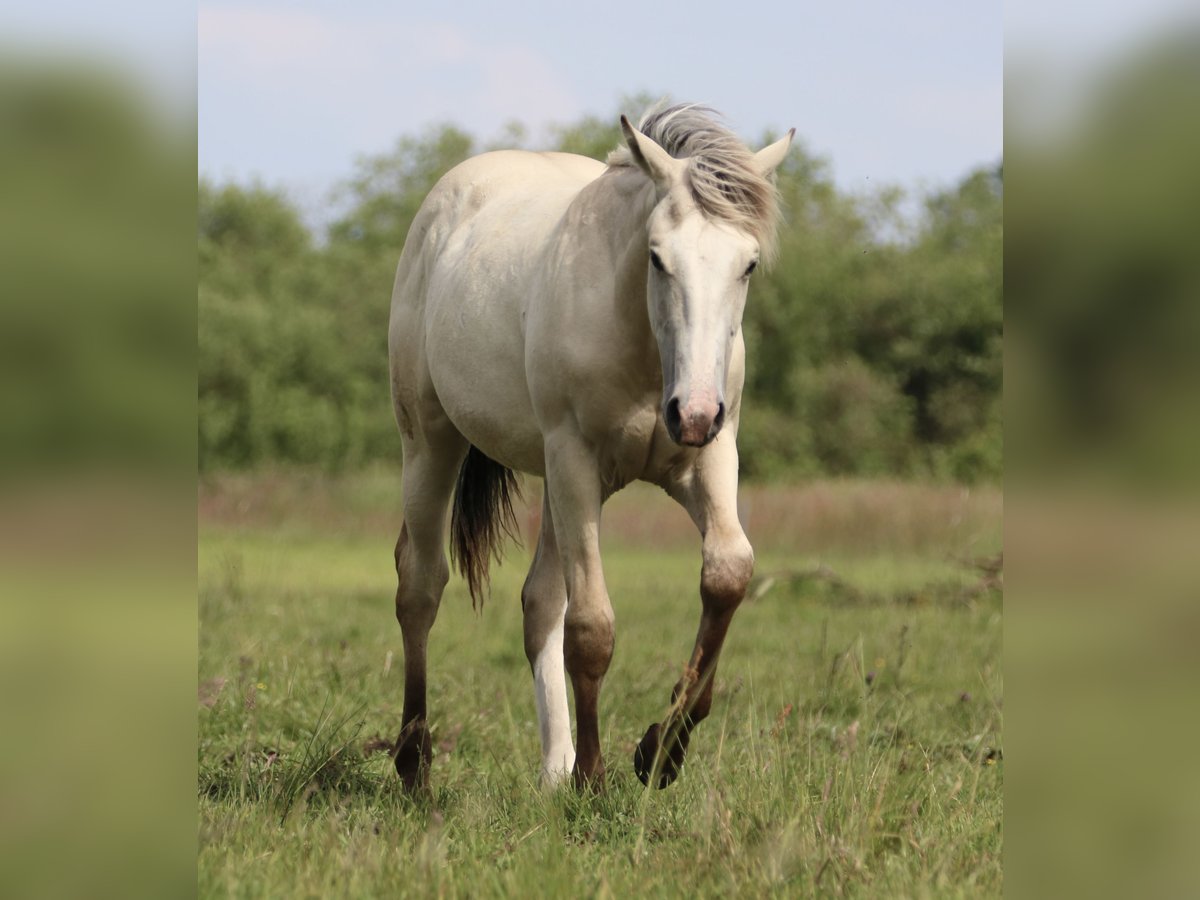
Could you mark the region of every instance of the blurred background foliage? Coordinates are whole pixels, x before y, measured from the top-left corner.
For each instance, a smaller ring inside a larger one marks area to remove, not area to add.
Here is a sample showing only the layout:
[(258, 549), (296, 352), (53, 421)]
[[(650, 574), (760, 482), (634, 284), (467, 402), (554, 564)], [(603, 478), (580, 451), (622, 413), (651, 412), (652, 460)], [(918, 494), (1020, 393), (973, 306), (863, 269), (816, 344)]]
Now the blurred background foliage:
[[(777, 175), (786, 215), (779, 261), (753, 281), (744, 322), (750, 370), (740, 440), (744, 478), (793, 479), (822, 475), (918, 477), (968, 482), (998, 480), (1001, 470), (1003, 172), (999, 164), (976, 170), (951, 187), (915, 197), (892, 185), (853, 195), (837, 188), (826, 164), (798, 142)], [(400, 460), (388, 395), (386, 332), (393, 273), (409, 226), (428, 190), (450, 167), (481, 150), (528, 144), (524, 128), (515, 123), (488, 144), (449, 124), (399, 139), (391, 153), (362, 159), (334, 197), (337, 218), (315, 230), (285, 194), (265, 187), (199, 182), (199, 462), (201, 471), (246, 469), (279, 462), (346, 471), (376, 460)], [(618, 114), (589, 118), (553, 129), (555, 147), (603, 159), (619, 141)], [(629, 111), (643, 108), (645, 97), (622, 104)]]

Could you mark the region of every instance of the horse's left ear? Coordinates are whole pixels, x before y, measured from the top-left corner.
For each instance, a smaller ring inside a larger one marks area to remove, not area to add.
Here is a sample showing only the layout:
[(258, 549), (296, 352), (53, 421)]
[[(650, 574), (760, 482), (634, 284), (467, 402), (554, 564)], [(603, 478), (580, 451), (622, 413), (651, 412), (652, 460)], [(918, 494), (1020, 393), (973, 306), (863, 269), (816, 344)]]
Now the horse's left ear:
[(785, 158), (795, 133), (795, 128), (791, 128), (783, 138), (758, 151), (754, 156), (754, 164), (759, 173), (765, 177), (773, 173)]

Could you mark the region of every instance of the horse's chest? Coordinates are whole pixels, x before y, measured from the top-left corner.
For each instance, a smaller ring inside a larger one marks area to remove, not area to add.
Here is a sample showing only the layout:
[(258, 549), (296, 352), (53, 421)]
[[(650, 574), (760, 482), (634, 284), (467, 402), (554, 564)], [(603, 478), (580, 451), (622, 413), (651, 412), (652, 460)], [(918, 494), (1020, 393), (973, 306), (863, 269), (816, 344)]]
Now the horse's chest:
[(622, 416), (608, 420), (607, 426), (598, 426), (592, 436), (592, 443), (596, 447), (601, 474), (607, 491), (611, 493), (636, 480), (658, 481), (665, 472), (680, 462), (679, 456), (688, 452), (672, 442), (658, 413), (657, 404), (647, 403), (630, 409)]

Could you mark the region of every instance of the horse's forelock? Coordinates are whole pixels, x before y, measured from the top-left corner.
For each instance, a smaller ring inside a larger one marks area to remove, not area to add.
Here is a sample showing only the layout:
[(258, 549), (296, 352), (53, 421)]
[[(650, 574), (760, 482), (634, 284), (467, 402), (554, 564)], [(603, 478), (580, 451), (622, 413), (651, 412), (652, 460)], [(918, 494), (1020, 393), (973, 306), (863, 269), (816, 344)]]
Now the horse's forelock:
[[(696, 104), (681, 104), (667, 107), (661, 104), (647, 111), (639, 120), (638, 129), (661, 146), (673, 157), (690, 159), (685, 175), (690, 192), (698, 207), (709, 216), (744, 229), (755, 236), (765, 259), (769, 261), (775, 254), (778, 217), (778, 193), (772, 181), (762, 176), (754, 165), (752, 152), (720, 122), (720, 115), (708, 107)], [(629, 147), (622, 144), (608, 156), (607, 165), (614, 167), (635, 166)]]

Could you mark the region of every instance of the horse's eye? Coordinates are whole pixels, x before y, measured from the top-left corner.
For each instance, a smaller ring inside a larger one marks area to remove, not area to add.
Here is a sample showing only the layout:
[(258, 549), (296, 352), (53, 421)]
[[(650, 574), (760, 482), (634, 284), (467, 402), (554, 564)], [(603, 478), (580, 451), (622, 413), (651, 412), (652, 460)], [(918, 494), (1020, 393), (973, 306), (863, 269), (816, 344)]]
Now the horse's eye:
[(665, 272), (665, 269), (661, 259), (656, 252), (652, 251), (650, 253), (650, 260), (655, 269), (661, 272)]
[(745, 272), (743, 277), (749, 277), (750, 275), (755, 269), (758, 263), (758, 260), (754, 260), (750, 262), (750, 263)]

